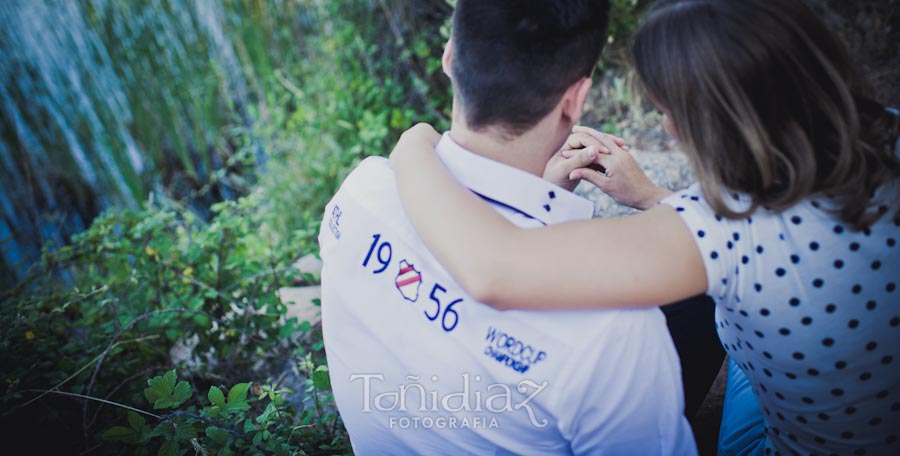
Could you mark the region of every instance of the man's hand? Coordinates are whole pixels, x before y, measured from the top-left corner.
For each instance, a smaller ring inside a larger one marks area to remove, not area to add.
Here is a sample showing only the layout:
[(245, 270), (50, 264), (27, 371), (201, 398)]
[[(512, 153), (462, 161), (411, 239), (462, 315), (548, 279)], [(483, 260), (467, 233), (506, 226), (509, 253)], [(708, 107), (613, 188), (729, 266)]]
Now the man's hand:
[(577, 126), (559, 155), (565, 158), (576, 159), (583, 163), (587, 157), (585, 148), (595, 148), (598, 152), (592, 164), (573, 168), (569, 176), (570, 181), (588, 180), (621, 204), (641, 210), (647, 210), (672, 193), (670, 190), (657, 187), (650, 181), (621, 139), (590, 128)]
[(573, 177), (574, 171), (589, 166), (594, 163), (598, 155), (598, 151), (596, 146), (591, 146), (576, 150), (567, 150), (567, 155), (563, 155), (563, 151), (559, 151), (553, 155), (546, 167), (544, 173), (543, 178), (548, 181), (571, 192), (575, 189), (580, 181), (580, 177)]

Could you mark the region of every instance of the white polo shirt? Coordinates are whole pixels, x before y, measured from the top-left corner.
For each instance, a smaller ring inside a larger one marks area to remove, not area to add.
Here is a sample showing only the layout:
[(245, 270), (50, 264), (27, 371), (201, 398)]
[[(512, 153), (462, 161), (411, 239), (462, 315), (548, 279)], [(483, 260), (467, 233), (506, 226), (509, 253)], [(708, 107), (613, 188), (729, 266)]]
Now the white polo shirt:
[[(692, 434), (684, 415), (679, 361), (660, 310), (555, 312), (497, 311), (470, 298), (426, 250), (401, 208), (390, 163), (384, 158), (368, 158), (348, 177), (326, 209), (319, 237), (324, 268), (322, 274), (322, 311), (325, 346), (336, 402), (357, 454), (531, 454), (686, 455), (697, 454)], [(445, 134), (436, 151), (447, 167), (464, 184), (518, 226), (533, 227), (592, 217), (592, 203), (537, 177), (466, 151)]]

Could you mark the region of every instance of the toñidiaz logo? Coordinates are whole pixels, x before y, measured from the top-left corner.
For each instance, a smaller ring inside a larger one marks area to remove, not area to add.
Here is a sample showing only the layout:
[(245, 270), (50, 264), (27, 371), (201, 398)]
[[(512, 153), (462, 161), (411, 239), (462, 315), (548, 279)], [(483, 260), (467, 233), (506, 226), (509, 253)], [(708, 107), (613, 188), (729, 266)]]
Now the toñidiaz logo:
[(484, 382), (481, 376), (463, 373), (460, 388), (454, 379), (441, 379), (436, 375), (427, 376), (409, 375), (401, 383), (388, 382), (383, 374), (350, 374), (348, 383), (362, 384), (362, 396), (357, 396), (363, 413), (381, 413), (388, 417), (390, 428), (461, 429), (481, 428), (486, 429), (500, 428), (501, 414), (512, 414), (525, 413), (531, 424), (538, 429), (549, 426), (549, 419), (543, 415), (541, 408), (531, 403), (550, 386), (546, 380), (539, 383), (531, 379), (525, 379), (513, 384)]

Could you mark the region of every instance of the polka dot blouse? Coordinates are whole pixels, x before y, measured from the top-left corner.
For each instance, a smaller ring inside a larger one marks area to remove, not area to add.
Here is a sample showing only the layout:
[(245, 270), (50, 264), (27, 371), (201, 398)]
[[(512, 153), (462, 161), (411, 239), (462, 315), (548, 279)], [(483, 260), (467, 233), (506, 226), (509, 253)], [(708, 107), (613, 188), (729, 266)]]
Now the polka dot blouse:
[[(709, 283), (708, 293), (717, 301), (716, 322), (720, 339), (730, 357), (740, 366), (751, 382), (766, 422), (766, 454), (797, 454), (900, 455), (900, 289), (900, 227), (893, 217), (900, 203), (886, 198), (879, 210), (887, 213), (871, 229), (855, 233), (826, 209), (831, 202), (826, 198), (809, 200), (781, 213), (760, 209), (749, 219), (735, 221), (717, 217), (702, 197), (697, 184), (662, 201), (677, 210), (692, 232), (703, 256)], [(728, 202), (736, 209), (747, 207), (749, 198), (733, 194)]]

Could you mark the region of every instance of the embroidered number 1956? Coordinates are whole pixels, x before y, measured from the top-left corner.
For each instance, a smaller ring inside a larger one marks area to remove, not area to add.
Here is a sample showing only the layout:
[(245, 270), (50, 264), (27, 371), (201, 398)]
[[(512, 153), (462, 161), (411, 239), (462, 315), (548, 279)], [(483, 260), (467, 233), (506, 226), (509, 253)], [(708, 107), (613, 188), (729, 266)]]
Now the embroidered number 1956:
[[(429, 321), (436, 321), (440, 318), (441, 328), (446, 332), (451, 332), (459, 325), (460, 316), (453, 307), (463, 302), (462, 298), (453, 300), (445, 305), (442, 300), (447, 293), (447, 289), (435, 282), (428, 297), (433, 304), (433, 310), (427, 309), (423, 311)], [(372, 273), (377, 275), (385, 272), (390, 266), (393, 256), (393, 247), (388, 241), (382, 241), (382, 234), (374, 234), (372, 242), (362, 263), (363, 268), (367, 268), (373, 260), (377, 262)], [(395, 285), (405, 299), (415, 303), (418, 299), (418, 287), (421, 283), (422, 275), (410, 264), (404, 259), (400, 264), (400, 274)], [(401, 281), (402, 274), (415, 274)], [(415, 284), (415, 290), (404, 288)]]

